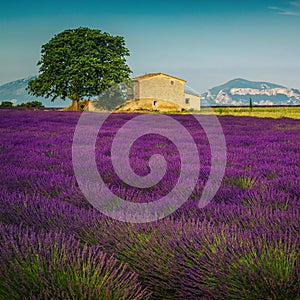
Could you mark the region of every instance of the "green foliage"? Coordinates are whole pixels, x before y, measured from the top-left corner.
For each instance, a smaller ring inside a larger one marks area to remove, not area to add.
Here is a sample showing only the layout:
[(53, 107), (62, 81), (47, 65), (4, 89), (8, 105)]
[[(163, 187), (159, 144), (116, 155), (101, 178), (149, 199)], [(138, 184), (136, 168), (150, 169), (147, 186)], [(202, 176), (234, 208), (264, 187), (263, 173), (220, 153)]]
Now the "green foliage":
[(253, 106), (252, 98), (250, 98), (249, 105), (251, 111)]
[(227, 182), (228, 182), (229, 185), (234, 186), (234, 185), (241, 189), (252, 189), (255, 185), (257, 183), (257, 179), (254, 177), (240, 176), (242, 177), (234, 177), (228, 178)]
[(112, 86), (128, 79), (131, 72), (130, 68), (127, 66), (125, 56), (129, 56), (129, 51), (125, 46), (124, 38), (119, 36), (112, 36), (107, 33), (92, 29), (80, 27), (76, 29), (68, 29), (56, 35), (46, 44), (42, 46), (42, 55), (41, 59), (38, 63), (39, 68), (39, 75), (36, 79), (29, 81), (28, 88), (30, 94), (37, 96), (51, 97), (53, 102), (58, 96), (64, 99), (68, 98), (75, 102), (78, 109), (78, 101), (85, 97), (89, 98), (100, 94)]
[(18, 105), (17, 106), (17, 107), (32, 108), (38, 109), (40, 108), (44, 108), (44, 104), (43, 106), (42, 102), (38, 101), (32, 101), (30, 102), (22, 103)]
[(9, 101), (2, 101), (0, 105), (0, 108), (9, 108), (13, 107), (13, 103)]

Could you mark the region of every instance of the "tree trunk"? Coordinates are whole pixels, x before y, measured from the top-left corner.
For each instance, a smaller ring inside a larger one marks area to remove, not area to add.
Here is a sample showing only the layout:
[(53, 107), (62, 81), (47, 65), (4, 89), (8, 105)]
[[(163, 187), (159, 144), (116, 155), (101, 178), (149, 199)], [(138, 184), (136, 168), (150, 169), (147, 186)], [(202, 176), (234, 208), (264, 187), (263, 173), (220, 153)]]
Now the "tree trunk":
[(72, 100), (72, 106), (71, 106), (73, 111), (78, 111), (78, 102), (80, 101), (76, 100)]

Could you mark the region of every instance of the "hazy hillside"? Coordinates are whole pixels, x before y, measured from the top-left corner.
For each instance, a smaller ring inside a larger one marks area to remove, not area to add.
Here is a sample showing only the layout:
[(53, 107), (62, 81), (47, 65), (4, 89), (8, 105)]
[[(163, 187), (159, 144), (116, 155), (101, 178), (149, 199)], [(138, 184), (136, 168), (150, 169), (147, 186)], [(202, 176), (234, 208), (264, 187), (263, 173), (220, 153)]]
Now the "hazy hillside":
[(246, 79), (236, 78), (222, 85), (210, 89), (201, 95), (204, 103), (208, 103), (210, 105), (218, 105), (222, 106), (231, 105), (241, 106), (246, 105), (248, 106), (251, 97), (253, 101), (253, 105), (300, 105), (300, 91), (296, 89), (288, 88), (280, 85), (267, 82), (259, 82), (244, 80)]
[(54, 103), (49, 99), (44, 98), (40, 97), (36, 97), (29, 95), (26, 89), (29, 81), (35, 78), (35, 76), (31, 76), (33, 77), (29, 77), (14, 81), (5, 84), (0, 86), (0, 102), (5, 101), (10, 101), (14, 103), (14, 105), (26, 102), (37, 100), (42, 102), (45, 107), (64, 107), (70, 104), (72, 102), (68, 100), (65, 101), (61, 99), (56, 99)]

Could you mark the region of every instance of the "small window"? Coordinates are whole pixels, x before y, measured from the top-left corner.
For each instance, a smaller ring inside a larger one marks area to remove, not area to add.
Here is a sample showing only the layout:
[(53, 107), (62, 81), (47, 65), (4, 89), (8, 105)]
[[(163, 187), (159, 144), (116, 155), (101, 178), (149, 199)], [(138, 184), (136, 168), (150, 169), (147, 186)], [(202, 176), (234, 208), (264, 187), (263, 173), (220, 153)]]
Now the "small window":
[(153, 106), (156, 107), (157, 103), (157, 101), (153, 101)]
[(174, 85), (175, 82), (172, 80), (170, 82), (171, 85)]
[(186, 98), (185, 100), (185, 104), (189, 105), (190, 103), (190, 98)]

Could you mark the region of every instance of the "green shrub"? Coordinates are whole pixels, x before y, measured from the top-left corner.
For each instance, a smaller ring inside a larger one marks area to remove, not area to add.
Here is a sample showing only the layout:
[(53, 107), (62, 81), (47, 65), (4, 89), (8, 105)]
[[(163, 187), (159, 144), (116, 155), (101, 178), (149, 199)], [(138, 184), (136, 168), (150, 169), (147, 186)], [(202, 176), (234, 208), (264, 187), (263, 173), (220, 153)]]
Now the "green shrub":
[(9, 108), (13, 107), (13, 103), (9, 101), (2, 101), (1, 105), (0, 103), (0, 108)]
[(32, 101), (30, 102), (22, 103), (17, 106), (17, 107), (30, 108), (36, 108), (34, 109), (44, 108), (44, 104), (43, 106), (42, 102), (38, 101)]

